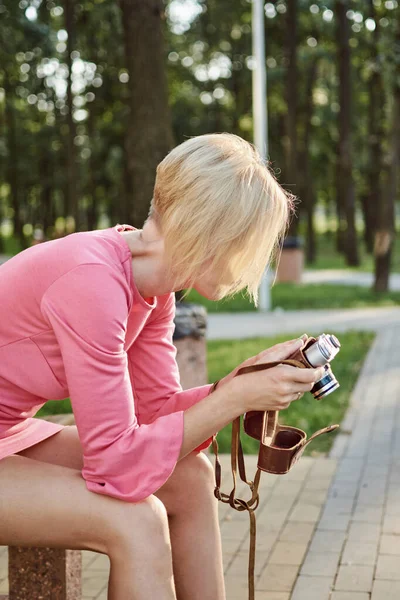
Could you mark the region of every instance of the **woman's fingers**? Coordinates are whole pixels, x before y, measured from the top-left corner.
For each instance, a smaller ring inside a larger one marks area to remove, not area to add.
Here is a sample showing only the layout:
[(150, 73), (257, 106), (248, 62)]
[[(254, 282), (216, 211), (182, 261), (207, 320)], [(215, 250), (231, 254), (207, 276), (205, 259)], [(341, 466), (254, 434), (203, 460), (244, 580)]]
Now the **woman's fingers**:
[(278, 344), (268, 349), (263, 351), (257, 355), (257, 360), (256, 364), (267, 362), (271, 362), (276, 361), (283, 360), (290, 357), (297, 350), (303, 345), (303, 341), (298, 338), (289, 341)]
[[(300, 383), (314, 383), (320, 379), (324, 374), (324, 367), (312, 368), (304, 368), (304, 369), (287, 365), (280, 365), (276, 368), (282, 369), (282, 376), (287, 380)], [(283, 369), (285, 370), (283, 373)]]

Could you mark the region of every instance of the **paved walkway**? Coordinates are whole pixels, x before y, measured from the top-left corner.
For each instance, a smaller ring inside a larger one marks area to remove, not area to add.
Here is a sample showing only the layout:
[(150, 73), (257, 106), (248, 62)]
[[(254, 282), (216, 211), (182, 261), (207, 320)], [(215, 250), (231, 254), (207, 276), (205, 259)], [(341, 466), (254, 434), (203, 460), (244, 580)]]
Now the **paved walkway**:
[[(325, 270), (312, 270), (304, 271), (302, 278), (302, 283), (327, 283), (332, 284), (355, 285), (372, 288), (374, 277), (373, 273), (355, 271), (348, 269), (327, 269)], [(390, 275), (389, 284), (389, 289), (392, 291), (400, 291), (400, 273), (394, 273)]]
[(254, 312), (242, 313), (208, 313), (207, 339), (232, 339), (258, 337), (279, 334), (295, 334), (307, 333), (311, 335), (317, 335), (323, 332), (343, 332), (352, 329), (375, 331), (389, 330), (397, 325), (400, 321), (400, 307), (389, 307), (379, 308), (369, 307), (371, 308), (300, 311), (273, 311), (269, 313)]

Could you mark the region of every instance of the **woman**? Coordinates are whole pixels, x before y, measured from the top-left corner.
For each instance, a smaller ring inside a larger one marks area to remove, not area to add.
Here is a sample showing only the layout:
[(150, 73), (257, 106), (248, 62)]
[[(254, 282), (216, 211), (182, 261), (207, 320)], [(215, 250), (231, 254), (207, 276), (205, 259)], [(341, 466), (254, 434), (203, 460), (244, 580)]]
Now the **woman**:
[[(128, 225), (74, 234), (24, 250), (2, 266), (0, 273), (0, 545), (28, 545), (88, 549), (110, 556), (109, 600), (225, 599), (221, 550), (212, 466), (201, 450), (210, 445), (210, 436), (247, 410), (281, 409), (313, 386), (319, 371), (283, 366), (234, 378), (236, 369), (219, 382), (215, 390), (209, 385), (181, 391), (172, 338), (175, 304), (174, 291), (192, 287), (214, 301), (245, 288), (256, 303), (261, 276), (287, 224), (292, 202), (274, 179), (253, 146), (231, 134), (213, 134), (191, 138), (170, 152), (158, 167), (149, 217), (141, 231)], [(60, 399), (70, 396), (77, 426), (62, 426), (32, 417), (48, 399)], [(285, 359), (302, 343), (293, 339), (247, 360), (245, 364)]]

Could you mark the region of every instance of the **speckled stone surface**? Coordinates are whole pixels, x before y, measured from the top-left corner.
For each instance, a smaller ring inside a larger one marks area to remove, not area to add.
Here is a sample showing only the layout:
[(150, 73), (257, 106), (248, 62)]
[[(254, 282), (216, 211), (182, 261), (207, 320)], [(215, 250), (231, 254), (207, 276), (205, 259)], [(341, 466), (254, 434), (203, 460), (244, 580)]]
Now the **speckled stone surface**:
[(206, 348), (206, 342), (205, 338), (196, 339), (189, 337), (173, 341), (177, 351), (177, 362), (180, 374), (180, 380), (183, 389), (205, 385), (207, 381)]
[(207, 322), (207, 314), (204, 307), (195, 304), (178, 302), (176, 306), (175, 323), (175, 328), (173, 336), (173, 342), (177, 350), (177, 360), (182, 388), (187, 389), (194, 387), (205, 385), (207, 381), (206, 344), (205, 334)]
[(82, 596), (81, 576), (82, 568), (82, 560), (81, 551), (47, 548), (37, 548), (9, 547), (9, 600), (81, 600)]

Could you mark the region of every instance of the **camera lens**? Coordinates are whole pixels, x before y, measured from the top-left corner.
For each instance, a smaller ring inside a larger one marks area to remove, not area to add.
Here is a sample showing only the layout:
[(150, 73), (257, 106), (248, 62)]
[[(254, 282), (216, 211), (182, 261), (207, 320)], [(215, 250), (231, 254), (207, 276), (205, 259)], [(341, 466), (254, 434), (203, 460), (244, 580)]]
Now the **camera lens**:
[(325, 365), (325, 372), (323, 376), (320, 380), (316, 382), (311, 391), (315, 399), (319, 400), (324, 397), (331, 393), (340, 387), (340, 385), (336, 379), (329, 365)]
[(330, 334), (329, 339), (330, 337), (330, 341), (334, 347), (339, 348), (341, 347), (341, 345), (338, 339), (332, 334)]

